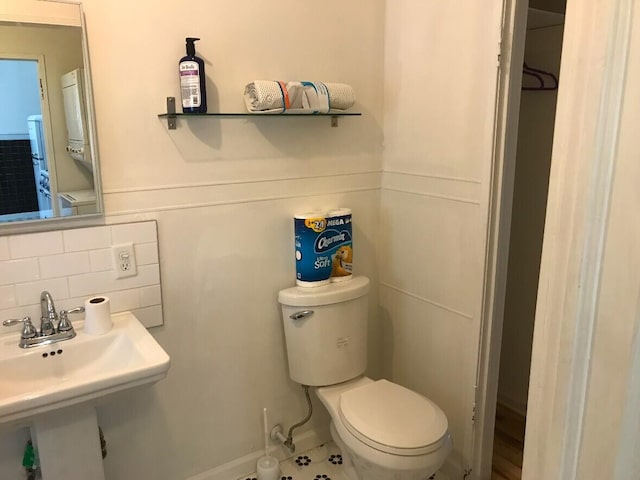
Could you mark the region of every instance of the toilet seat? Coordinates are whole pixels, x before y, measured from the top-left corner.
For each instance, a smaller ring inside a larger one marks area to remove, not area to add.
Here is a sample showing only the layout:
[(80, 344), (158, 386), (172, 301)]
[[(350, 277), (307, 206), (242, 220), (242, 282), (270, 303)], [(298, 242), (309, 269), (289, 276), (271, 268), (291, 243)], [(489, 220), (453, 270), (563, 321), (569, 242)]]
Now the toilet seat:
[(401, 456), (413, 456), (426, 454), (440, 448), (446, 440), (448, 431), (448, 423), (445, 415), (439, 407), (428, 399), (410, 390), (386, 380), (379, 380), (346, 391), (340, 394), (338, 411), (343, 424), (352, 435), (365, 444), (380, 451)]

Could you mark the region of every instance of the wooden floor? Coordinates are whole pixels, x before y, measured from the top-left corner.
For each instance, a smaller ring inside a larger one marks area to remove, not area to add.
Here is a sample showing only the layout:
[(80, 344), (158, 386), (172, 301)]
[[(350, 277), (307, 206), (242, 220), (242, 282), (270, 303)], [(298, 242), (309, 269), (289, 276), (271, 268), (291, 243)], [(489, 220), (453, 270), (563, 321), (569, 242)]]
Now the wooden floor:
[(525, 417), (498, 403), (496, 414), (495, 434), (494, 443), (492, 469), (492, 480), (521, 480), (525, 424)]

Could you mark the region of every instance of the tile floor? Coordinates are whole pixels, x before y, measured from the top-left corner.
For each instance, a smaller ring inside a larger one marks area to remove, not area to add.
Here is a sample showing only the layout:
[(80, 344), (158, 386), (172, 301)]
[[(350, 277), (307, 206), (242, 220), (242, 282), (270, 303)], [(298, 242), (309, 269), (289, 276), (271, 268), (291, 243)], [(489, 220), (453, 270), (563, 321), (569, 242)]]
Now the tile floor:
[[(285, 461), (280, 463), (281, 473), (280, 480), (346, 480), (341, 470), (342, 462), (341, 452), (333, 442), (330, 442), (295, 456)], [(236, 480), (257, 480), (256, 473), (250, 475), (241, 477)], [(432, 480), (449, 480), (441, 474), (438, 473), (429, 478)]]

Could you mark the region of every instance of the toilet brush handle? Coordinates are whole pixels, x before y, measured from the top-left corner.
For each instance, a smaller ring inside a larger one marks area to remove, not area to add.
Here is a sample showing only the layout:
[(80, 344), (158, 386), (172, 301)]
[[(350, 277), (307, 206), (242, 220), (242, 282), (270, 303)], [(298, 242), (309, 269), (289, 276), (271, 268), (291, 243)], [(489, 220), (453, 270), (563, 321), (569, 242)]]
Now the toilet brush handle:
[(264, 442), (265, 456), (268, 457), (269, 455), (268, 451), (269, 439), (268, 425), (267, 414), (267, 409), (265, 406), (263, 409), (263, 414)]

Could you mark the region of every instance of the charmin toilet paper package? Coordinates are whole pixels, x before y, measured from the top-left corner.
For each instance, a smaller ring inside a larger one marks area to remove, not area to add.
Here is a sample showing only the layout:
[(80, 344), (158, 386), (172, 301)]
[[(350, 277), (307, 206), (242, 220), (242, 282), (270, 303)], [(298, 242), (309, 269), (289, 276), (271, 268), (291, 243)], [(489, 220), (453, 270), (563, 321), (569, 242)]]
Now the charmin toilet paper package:
[(294, 220), (295, 242), (296, 274), (296, 281), (297, 285), (305, 287), (311, 287), (324, 285), (330, 283), (331, 269), (331, 261), (329, 256), (322, 252), (318, 251), (317, 247), (318, 239), (326, 229), (326, 220), (327, 212), (318, 210), (295, 215)]
[(299, 286), (310, 287), (325, 285), (333, 281), (341, 281), (351, 278), (353, 251), (352, 240), (351, 213), (350, 209), (338, 209), (330, 211), (317, 210), (300, 214), (294, 216), (296, 271), (296, 282)]
[(350, 209), (346, 208), (341, 208), (329, 211), (327, 221), (327, 230), (335, 233), (330, 237), (334, 240), (328, 247), (332, 253), (331, 258), (332, 267), (330, 281), (337, 282), (352, 279), (353, 248), (352, 235), (352, 213)]

